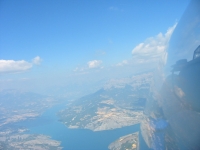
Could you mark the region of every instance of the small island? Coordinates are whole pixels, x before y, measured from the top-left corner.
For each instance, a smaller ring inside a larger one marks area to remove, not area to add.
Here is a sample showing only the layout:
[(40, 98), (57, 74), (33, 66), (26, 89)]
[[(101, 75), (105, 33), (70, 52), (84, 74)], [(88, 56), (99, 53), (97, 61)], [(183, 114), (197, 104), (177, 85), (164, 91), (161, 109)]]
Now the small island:
[(135, 133), (126, 135), (126, 136), (121, 137), (112, 143), (108, 146), (109, 150), (137, 150), (138, 146), (138, 132)]

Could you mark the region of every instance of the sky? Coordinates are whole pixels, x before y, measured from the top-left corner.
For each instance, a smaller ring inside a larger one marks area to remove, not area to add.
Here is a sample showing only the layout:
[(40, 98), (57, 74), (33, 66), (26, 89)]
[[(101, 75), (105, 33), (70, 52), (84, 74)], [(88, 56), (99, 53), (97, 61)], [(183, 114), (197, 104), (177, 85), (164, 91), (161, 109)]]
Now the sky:
[(183, 13), (189, 3), (189, 0), (125, 0), (97, 0), (93, 1), (89, 0), (28, 0), (0, 0), (0, 90), (7, 89), (17, 89), (35, 91), (40, 93), (44, 92), (70, 95), (70, 93), (78, 95), (79, 91), (89, 92), (94, 91), (104, 84), (109, 79), (116, 78), (127, 77), (139, 72), (152, 69), (158, 61), (166, 59), (165, 53), (171, 36)]

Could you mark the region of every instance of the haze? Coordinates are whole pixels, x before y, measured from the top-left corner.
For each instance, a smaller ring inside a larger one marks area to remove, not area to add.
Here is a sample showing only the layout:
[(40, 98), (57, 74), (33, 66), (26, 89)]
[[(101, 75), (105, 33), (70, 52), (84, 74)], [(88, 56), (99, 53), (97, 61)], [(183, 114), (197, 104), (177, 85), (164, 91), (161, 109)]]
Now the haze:
[(0, 3), (0, 81), (0, 90), (7, 89), (15, 89), (31, 91), (53, 95), (65, 96), (66, 97), (83, 95), (94, 92), (102, 86), (107, 80), (124, 77), (127, 77), (136, 73), (150, 70), (156, 67), (159, 62), (165, 63), (167, 46), (174, 29), (189, 2), (188, 0), (180, 1), (116, 1), (112, 0), (96, 1), (28, 1), (24, 0), (18, 1), (2, 0)]

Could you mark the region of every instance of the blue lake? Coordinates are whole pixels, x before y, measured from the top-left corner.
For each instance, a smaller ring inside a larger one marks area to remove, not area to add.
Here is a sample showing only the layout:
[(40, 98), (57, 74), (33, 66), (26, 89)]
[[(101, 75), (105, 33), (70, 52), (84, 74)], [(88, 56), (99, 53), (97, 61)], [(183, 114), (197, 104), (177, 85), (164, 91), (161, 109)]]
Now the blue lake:
[(58, 118), (56, 114), (59, 110), (63, 109), (65, 105), (61, 104), (63, 105), (58, 105), (51, 108), (46, 111), (39, 117), (33, 120), (27, 120), (20, 123), (17, 125), (21, 125), (29, 129), (29, 133), (35, 134), (33, 133), (44, 134), (50, 136), (55, 140), (61, 141), (61, 145), (63, 148), (63, 150), (108, 150), (108, 145), (112, 142), (116, 140), (120, 137), (131, 133), (139, 131), (139, 124), (135, 125), (112, 130), (104, 131), (92, 132), (94, 131), (83, 129), (68, 129), (65, 125), (58, 121)]

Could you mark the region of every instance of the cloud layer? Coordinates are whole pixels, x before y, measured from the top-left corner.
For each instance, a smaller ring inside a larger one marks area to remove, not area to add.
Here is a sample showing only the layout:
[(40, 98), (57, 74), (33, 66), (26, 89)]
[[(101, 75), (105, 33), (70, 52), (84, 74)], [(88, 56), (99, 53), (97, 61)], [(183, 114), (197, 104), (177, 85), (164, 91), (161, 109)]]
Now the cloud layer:
[(165, 63), (167, 58), (167, 54), (166, 52), (168, 45), (168, 43), (173, 32), (176, 26), (176, 23), (174, 26), (169, 28), (165, 34), (160, 33), (156, 36), (155, 37), (151, 37), (147, 39), (143, 42), (137, 45), (132, 51), (133, 59), (134, 59), (136, 63), (144, 63), (155, 62), (159, 60), (164, 62)]
[(32, 60), (32, 63), (28, 62), (24, 60), (17, 60), (19, 61), (11, 60), (0, 60), (0, 73), (11, 73), (11, 72), (13, 73), (25, 71), (33, 67), (33, 64), (39, 65), (41, 61), (40, 57), (38, 56), (36, 57)]

